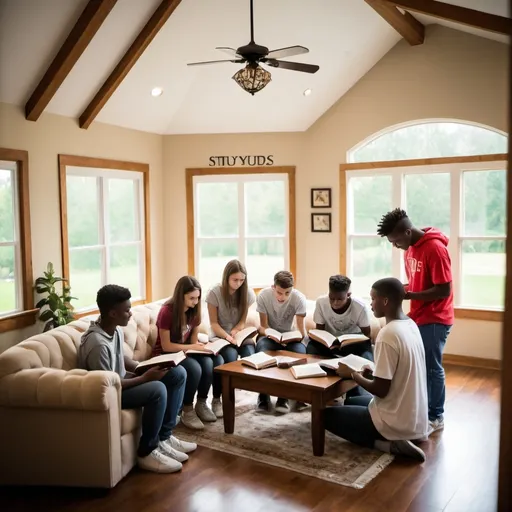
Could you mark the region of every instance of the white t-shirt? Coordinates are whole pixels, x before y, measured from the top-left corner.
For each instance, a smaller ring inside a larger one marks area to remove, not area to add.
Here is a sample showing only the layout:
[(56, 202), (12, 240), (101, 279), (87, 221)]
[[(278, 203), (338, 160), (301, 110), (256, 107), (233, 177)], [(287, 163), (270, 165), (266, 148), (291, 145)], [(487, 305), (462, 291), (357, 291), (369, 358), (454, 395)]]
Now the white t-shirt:
[(410, 319), (392, 321), (382, 328), (377, 337), (374, 349), (375, 365), (374, 376), (392, 381), (389, 391), (385, 398), (374, 397), (368, 407), (374, 424), (379, 433), (388, 440), (412, 440), (422, 438), (427, 434), (428, 422), (428, 406), (425, 357), (424, 348), (420, 332), (415, 322)]
[(268, 318), (268, 326), (282, 333), (291, 331), (292, 328), (295, 315), (306, 316), (306, 308), (307, 304), (305, 295), (295, 289), (292, 290), (287, 301), (281, 304), (276, 300), (272, 286), (262, 290), (257, 297), (257, 312), (266, 314)]
[[(236, 326), (245, 312), (241, 311), (239, 308), (233, 307), (225, 302), (222, 295), (221, 285), (219, 284), (209, 290), (205, 298), (206, 303), (217, 307), (218, 323), (228, 334)], [(248, 288), (247, 308), (249, 307), (255, 302), (256, 298), (254, 291), (250, 288)], [(212, 329), (210, 329), (210, 336), (215, 337), (216, 336)]]
[(335, 313), (331, 307), (328, 294), (317, 298), (313, 319), (316, 324), (325, 325), (325, 330), (335, 336), (347, 334), (357, 334), (361, 333), (361, 328), (370, 327), (370, 313), (368, 307), (364, 301), (358, 298), (351, 296), (351, 302), (348, 308), (344, 313), (340, 314)]

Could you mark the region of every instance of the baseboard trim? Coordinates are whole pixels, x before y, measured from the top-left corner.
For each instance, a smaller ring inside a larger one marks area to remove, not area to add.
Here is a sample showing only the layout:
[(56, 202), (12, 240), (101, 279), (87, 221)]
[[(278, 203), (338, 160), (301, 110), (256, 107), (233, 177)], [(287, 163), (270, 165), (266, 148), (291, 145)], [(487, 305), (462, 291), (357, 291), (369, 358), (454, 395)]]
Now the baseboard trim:
[(457, 365), (480, 368), (489, 369), (501, 370), (501, 360), (493, 359), (481, 358), (469, 356), (452, 354), (443, 354), (443, 363)]

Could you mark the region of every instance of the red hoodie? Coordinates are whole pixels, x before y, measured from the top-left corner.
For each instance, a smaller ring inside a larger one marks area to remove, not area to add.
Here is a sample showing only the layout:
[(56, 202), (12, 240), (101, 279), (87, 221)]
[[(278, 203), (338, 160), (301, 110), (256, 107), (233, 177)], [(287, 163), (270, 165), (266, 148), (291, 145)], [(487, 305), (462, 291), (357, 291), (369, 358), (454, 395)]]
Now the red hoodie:
[[(408, 292), (419, 292), (424, 291), (436, 285), (452, 282), (451, 262), (447, 247), (449, 239), (441, 232), (434, 228), (429, 227), (422, 230), (426, 233), (417, 242), (406, 250), (404, 256), (406, 273), (408, 280)], [(454, 325), (453, 289), (449, 297), (432, 301), (411, 300), (411, 304), (409, 316), (419, 325), (436, 323), (446, 325)]]

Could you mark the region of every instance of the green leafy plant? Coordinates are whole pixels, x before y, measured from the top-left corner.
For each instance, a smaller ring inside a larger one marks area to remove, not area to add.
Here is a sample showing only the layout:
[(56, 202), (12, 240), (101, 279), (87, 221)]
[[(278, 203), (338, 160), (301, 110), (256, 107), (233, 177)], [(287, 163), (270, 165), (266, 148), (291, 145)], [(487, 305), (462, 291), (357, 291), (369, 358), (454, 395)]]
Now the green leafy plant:
[[(47, 268), (42, 277), (37, 278), (35, 282), (35, 288), (37, 293), (46, 295), (36, 304), (36, 308), (40, 309), (39, 320), (45, 322), (44, 332), (45, 332), (58, 326), (67, 324), (73, 320), (73, 307), (70, 301), (77, 298), (71, 296), (71, 288), (65, 284), (67, 280), (63, 278), (56, 276), (53, 264), (49, 261)], [(56, 286), (62, 286), (62, 292), (58, 293)]]

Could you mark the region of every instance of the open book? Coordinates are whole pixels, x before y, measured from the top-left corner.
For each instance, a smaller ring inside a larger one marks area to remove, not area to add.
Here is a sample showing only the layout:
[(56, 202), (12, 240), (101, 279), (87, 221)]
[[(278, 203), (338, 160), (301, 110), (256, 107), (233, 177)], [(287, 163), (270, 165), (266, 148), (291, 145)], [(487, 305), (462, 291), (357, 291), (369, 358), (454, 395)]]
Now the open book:
[(319, 362), (320, 366), (334, 370), (338, 369), (339, 363), (343, 363), (354, 371), (361, 372), (364, 366), (369, 366), (373, 371), (375, 367), (374, 363), (367, 359), (353, 354), (349, 354), (348, 356), (331, 359), (326, 359)]
[(362, 334), (347, 334), (336, 337), (324, 330), (313, 329), (308, 332), (311, 339), (321, 343), (327, 347), (330, 348), (340, 343), (342, 347), (354, 343), (362, 342), (370, 339)]
[(289, 343), (293, 342), (302, 341), (303, 337), (301, 333), (297, 330), (284, 333), (280, 333), (280, 332), (276, 330), (268, 327), (265, 331), (265, 335), (270, 339), (280, 344), (285, 346)]
[(308, 378), (317, 377), (322, 377), (328, 374), (322, 369), (318, 363), (311, 363), (309, 364), (294, 366), (289, 369), (293, 375), (296, 379)]
[(263, 352), (259, 352), (241, 359), (242, 364), (258, 370), (275, 366), (282, 368), (289, 368), (296, 365), (302, 365), (307, 363), (307, 357), (297, 358), (286, 356), (271, 356)]
[(256, 333), (257, 335), (258, 329), (255, 327), (247, 327), (240, 331), (234, 336), (235, 344), (239, 347), (246, 342), (246, 344), (256, 344), (253, 338)]
[(216, 338), (210, 342), (202, 343), (204, 350), (196, 350), (192, 349), (187, 351), (187, 354), (195, 354), (212, 355), (216, 355), (226, 346), (230, 345), (230, 341), (229, 343), (226, 339)]
[(165, 354), (148, 359), (150, 360), (143, 361), (138, 364), (135, 369), (135, 374), (140, 375), (149, 369), (156, 366), (163, 368), (169, 368), (174, 367), (180, 364), (186, 357), (185, 353), (183, 351), (179, 351), (181, 352)]

